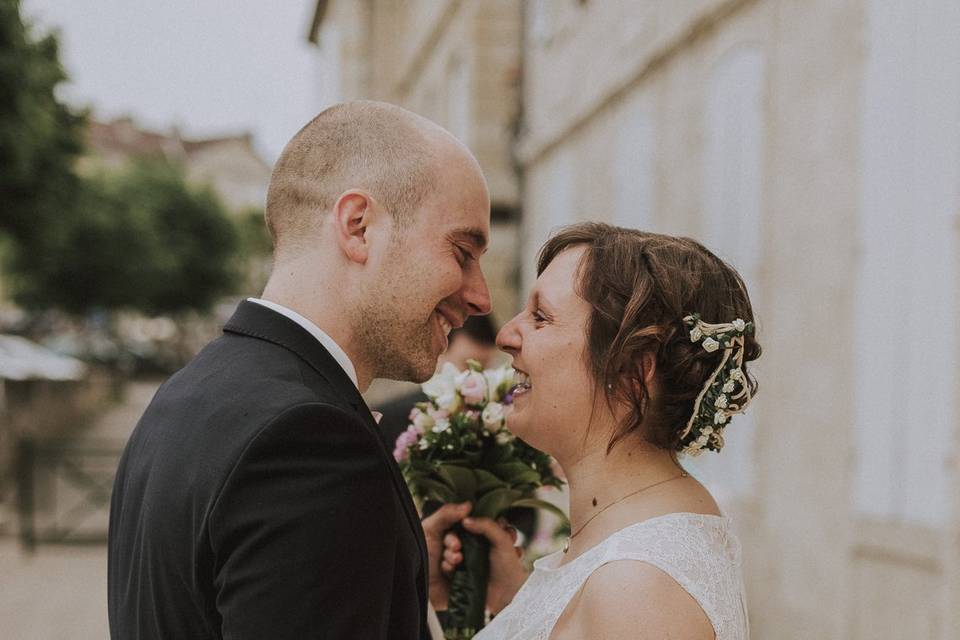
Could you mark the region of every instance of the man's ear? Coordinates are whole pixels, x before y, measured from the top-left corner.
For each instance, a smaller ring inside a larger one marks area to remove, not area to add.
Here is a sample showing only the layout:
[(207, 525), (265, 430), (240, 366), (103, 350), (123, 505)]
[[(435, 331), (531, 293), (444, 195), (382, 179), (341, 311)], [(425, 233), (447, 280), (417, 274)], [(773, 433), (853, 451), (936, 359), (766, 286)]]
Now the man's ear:
[(332, 222), (334, 234), (341, 250), (350, 261), (360, 264), (365, 264), (369, 256), (370, 248), (370, 239), (367, 233), (368, 228), (373, 217), (374, 201), (368, 193), (360, 190), (353, 190), (342, 193), (334, 204), (332, 211)]

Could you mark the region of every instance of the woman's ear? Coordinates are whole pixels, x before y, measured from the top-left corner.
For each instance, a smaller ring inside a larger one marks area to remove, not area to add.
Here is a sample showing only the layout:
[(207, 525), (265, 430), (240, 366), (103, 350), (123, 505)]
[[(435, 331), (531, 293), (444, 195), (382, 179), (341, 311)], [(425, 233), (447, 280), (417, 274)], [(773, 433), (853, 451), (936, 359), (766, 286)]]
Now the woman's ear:
[[(633, 357), (633, 363), (635, 368), (632, 376), (633, 392), (639, 396), (644, 394), (649, 396), (655, 387), (654, 381), (656, 373), (656, 356), (655, 352), (649, 351), (645, 351)], [(648, 398), (644, 398), (645, 403)]]
[(351, 190), (342, 194), (334, 204), (332, 212), (332, 226), (338, 245), (349, 260), (359, 264), (365, 264), (369, 256), (370, 250), (370, 239), (367, 234), (367, 230), (374, 213), (374, 201), (370, 195), (360, 190)]
[(641, 353), (637, 360), (638, 372), (641, 378), (648, 387), (652, 384), (654, 378), (656, 373), (656, 354), (651, 351), (646, 351)]

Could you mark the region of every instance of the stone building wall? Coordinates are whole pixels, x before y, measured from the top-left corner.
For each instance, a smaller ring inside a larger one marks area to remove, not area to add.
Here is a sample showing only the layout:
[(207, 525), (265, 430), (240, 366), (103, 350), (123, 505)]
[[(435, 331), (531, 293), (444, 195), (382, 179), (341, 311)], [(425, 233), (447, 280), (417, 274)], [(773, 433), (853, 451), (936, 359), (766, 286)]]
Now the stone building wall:
[(762, 388), (751, 414), (735, 421), (724, 454), (693, 465), (736, 521), (746, 552), (746, 573), (754, 635), (763, 638), (946, 638), (955, 633), (958, 598), (957, 456), (958, 346), (952, 335), (922, 330), (926, 308), (945, 320), (956, 312), (960, 147), (957, 29), (960, 19), (954, 2), (933, 0), (908, 6), (867, 0), (717, 0), (670, 2), (533, 2), (527, 3), (523, 134), (516, 146), (525, 178), (523, 268), (524, 289), (532, 282), (534, 255), (553, 227), (578, 220), (595, 219), (701, 239), (742, 271), (752, 293), (765, 354), (756, 368)]

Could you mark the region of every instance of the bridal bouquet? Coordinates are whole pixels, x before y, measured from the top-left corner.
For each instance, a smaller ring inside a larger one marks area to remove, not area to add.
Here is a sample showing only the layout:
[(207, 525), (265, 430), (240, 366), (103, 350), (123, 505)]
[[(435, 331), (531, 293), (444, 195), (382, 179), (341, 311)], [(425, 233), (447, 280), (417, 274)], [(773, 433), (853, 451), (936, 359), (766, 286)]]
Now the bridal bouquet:
[[(552, 471), (550, 457), (514, 437), (505, 426), (515, 384), (513, 368), (483, 370), (477, 361), (468, 361), (468, 368), (462, 372), (447, 362), (433, 378), (421, 385), (430, 402), (418, 403), (411, 412), (409, 428), (398, 437), (394, 453), (412, 493), (421, 500), (451, 503), (470, 501), (473, 505), (471, 517), (497, 518), (511, 507), (546, 508), (566, 520), (565, 515), (553, 505), (534, 496), (541, 486), (561, 487), (563, 483)], [(484, 626), (486, 589), (489, 573), (489, 546), (486, 539), (458, 528), (464, 561), (460, 564), (451, 581), (445, 633), (447, 638), (470, 638)]]

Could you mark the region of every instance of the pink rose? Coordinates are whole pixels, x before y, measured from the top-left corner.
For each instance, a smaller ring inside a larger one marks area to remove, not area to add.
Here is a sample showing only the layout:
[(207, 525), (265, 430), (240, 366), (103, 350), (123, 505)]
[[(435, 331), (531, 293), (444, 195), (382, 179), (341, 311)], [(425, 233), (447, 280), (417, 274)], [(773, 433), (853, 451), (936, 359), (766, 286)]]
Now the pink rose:
[(460, 392), (467, 404), (474, 405), (482, 404), (486, 400), (487, 392), (487, 384), (486, 379), (481, 373), (475, 372), (471, 372), (462, 382), (460, 388)]
[(435, 421), (443, 419), (448, 419), (450, 414), (447, 410), (443, 409), (433, 409), (432, 407), (427, 409), (427, 414)]
[(393, 453), (394, 457), (398, 462), (402, 462), (408, 458), (408, 450), (410, 446), (415, 444), (419, 441), (422, 432), (415, 427), (411, 425), (408, 429), (400, 434), (396, 440), (395, 449)]

